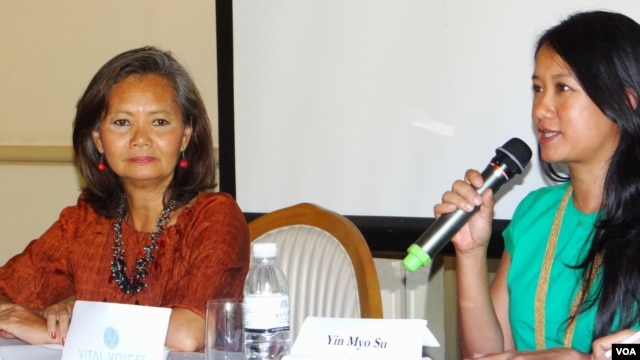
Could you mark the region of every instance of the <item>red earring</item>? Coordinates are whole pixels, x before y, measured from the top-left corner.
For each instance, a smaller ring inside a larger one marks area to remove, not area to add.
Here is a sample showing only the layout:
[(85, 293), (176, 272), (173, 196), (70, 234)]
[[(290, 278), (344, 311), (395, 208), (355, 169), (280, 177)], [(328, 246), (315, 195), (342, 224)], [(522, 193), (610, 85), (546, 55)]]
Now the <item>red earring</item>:
[(106, 164), (104, 162), (104, 156), (105, 155), (101, 154), (99, 162), (97, 164), (97, 169), (101, 172), (105, 170), (106, 168)]
[(188, 166), (188, 162), (185, 157), (184, 150), (182, 153), (182, 158), (179, 162), (179, 167), (183, 169), (186, 169)]

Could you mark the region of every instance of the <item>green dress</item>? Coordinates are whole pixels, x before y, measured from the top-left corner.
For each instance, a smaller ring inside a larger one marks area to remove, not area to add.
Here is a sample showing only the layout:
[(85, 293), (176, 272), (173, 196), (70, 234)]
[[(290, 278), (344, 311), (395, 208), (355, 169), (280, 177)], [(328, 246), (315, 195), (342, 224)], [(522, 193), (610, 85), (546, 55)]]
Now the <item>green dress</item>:
[[(510, 223), (503, 233), (506, 251), (511, 254), (511, 263), (507, 279), (509, 298), (509, 315), (512, 333), (516, 348), (521, 351), (535, 350), (534, 309), (536, 291), (546, 247), (556, 211), (570, 183), (540, 188), (529, 194), (517, 207)], [(585, 256), (591, 243), (593, 226), (597, 216), (597, 212), (585, 214), (576, 209), (572, 197), (568, 201), (562, 221), (553, 263), (551, 270), (545, 307), (545, 328), (546, 348), (562, 347), (570, 309), (581, 284), (581, 270), (570, 267), (578, 264)], [(573, 337), (572, 348), (587, 353), (591, 351), (592, 337), (596, 308), (592, 308), (579, 315)]]

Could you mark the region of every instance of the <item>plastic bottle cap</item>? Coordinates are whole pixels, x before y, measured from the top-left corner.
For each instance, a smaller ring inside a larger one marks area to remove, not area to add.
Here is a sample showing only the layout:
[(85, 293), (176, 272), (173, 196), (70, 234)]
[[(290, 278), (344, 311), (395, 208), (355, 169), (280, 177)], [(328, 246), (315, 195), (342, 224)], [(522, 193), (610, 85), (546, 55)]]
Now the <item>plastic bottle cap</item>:
[(253, 244), (252, 248), (253, 252), (253, 256), (257, 258), (263, 258), (276, 257), (277, 253), (277, 247), (275, 243), (262, 243), (258, 242)]
[(430, 256), (419, 246), (412, 244), (408, 250), (408, 255), (404, 258), (403, 263), (404, 267), (411, 272), (415, 272), (422, 266), (426, 266), (430, 264), (432, 260)]

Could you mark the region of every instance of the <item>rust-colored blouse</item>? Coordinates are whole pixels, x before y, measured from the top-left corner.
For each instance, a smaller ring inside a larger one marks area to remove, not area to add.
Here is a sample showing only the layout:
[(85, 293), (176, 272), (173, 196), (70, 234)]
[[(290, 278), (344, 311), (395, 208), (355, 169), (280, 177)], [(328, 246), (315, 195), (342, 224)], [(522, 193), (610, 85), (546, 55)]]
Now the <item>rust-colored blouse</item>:
[[(114, 240), (113, 219), (108, 219), (98, 214), (84, 201), (80, 198), (77, 205), (65, 208), (56, 222), (38, 239), (31, 242), (22, 253), (15, 256), (0, 268), (0, 294), (7, 296), (15, 303), (41, 309), (73, 295), (79, 300), (102, 301), (165, 307), (184, 307), (204, 316), (207, 299), (242, 297), (243, 285), (248, 269), (250, 252), (247, 223), (235, 200), (226, 193), (201, 193), (194, 203), (180, 214), (175, 224), (166, 228), (158, 241), (159, 248), (155, 250), (155, 262), (149, 266), (146, 282), (147, 287), (137, 294), (124, 294), (116, 283), (111, 281), (110, 265), (112, 258)], [(123, 223), (122, 228), (122, 238), (127, 266), (127, 275), (130, 276), (137, 257), (143, 247), (150, 244), (150, 233), (139, 232)]]

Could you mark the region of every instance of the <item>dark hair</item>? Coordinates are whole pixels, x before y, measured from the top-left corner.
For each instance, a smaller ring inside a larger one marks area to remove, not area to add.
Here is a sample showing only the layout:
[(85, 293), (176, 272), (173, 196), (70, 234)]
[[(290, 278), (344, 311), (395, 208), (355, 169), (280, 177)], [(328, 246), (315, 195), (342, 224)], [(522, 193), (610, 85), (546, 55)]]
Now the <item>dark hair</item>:
[(174, 176), (165, 193), (165, 203), (169, 195), (175, 200), (177, 208), (195, 197), (199, 192), (213, 188), (215, 184), (215, 163), (210, 125), (206, 110), (198, 90), (188, 72), (170, 53), (151, 47), (143, 47), (124, 52), (116, 56), (103, 65), (93, 77), (84, 93), (78, 102), (73, 131), (73, 145), (76, 163), (85, 182), (82, 194), (85, 200), (99, 213), (112, 218), (123, 194), (123, 189), (118, 176), (108, 167), (103, 171), (99, 171), (96, 165), (100, 160), (100, 155), (93, 141), (92, 132), (97, 129), (106, 109), (108, 97), (114, 85), (131, 75), (145, 76), (150, 75), (160, 76), (168, 82), (175, 92), (175, 99), (181, 109), (184, 125), (192, 127), (192, 135), (183, 154), (189, 165), (185, 170), (176, 164)]
[[(640, 91), (640, 25), (625, 15), (603, 11), (592, 11), (574, 14), (544, 33), (537, 43), (536, 55), (542, 46), (548, 46), (566, 62), (589, 97), (602, 112), (618, 126), (620, 134), (619, 143), (611, 159), (605, 179), (601, 209), (594, 230), (593, 242), (584, 260), (576, 266), (583, 269), (583, 286), (585, 294), (582, 299), (581, 311), (597, 305), (597, 313), (593, 337), (597, 338), (640, 322), (640, 111), (637, 102)], [(598, 263), (595, 259), (602, 255), (601, 272), (601, 282), (596, 279), (589, 295), (588, 287)]]

